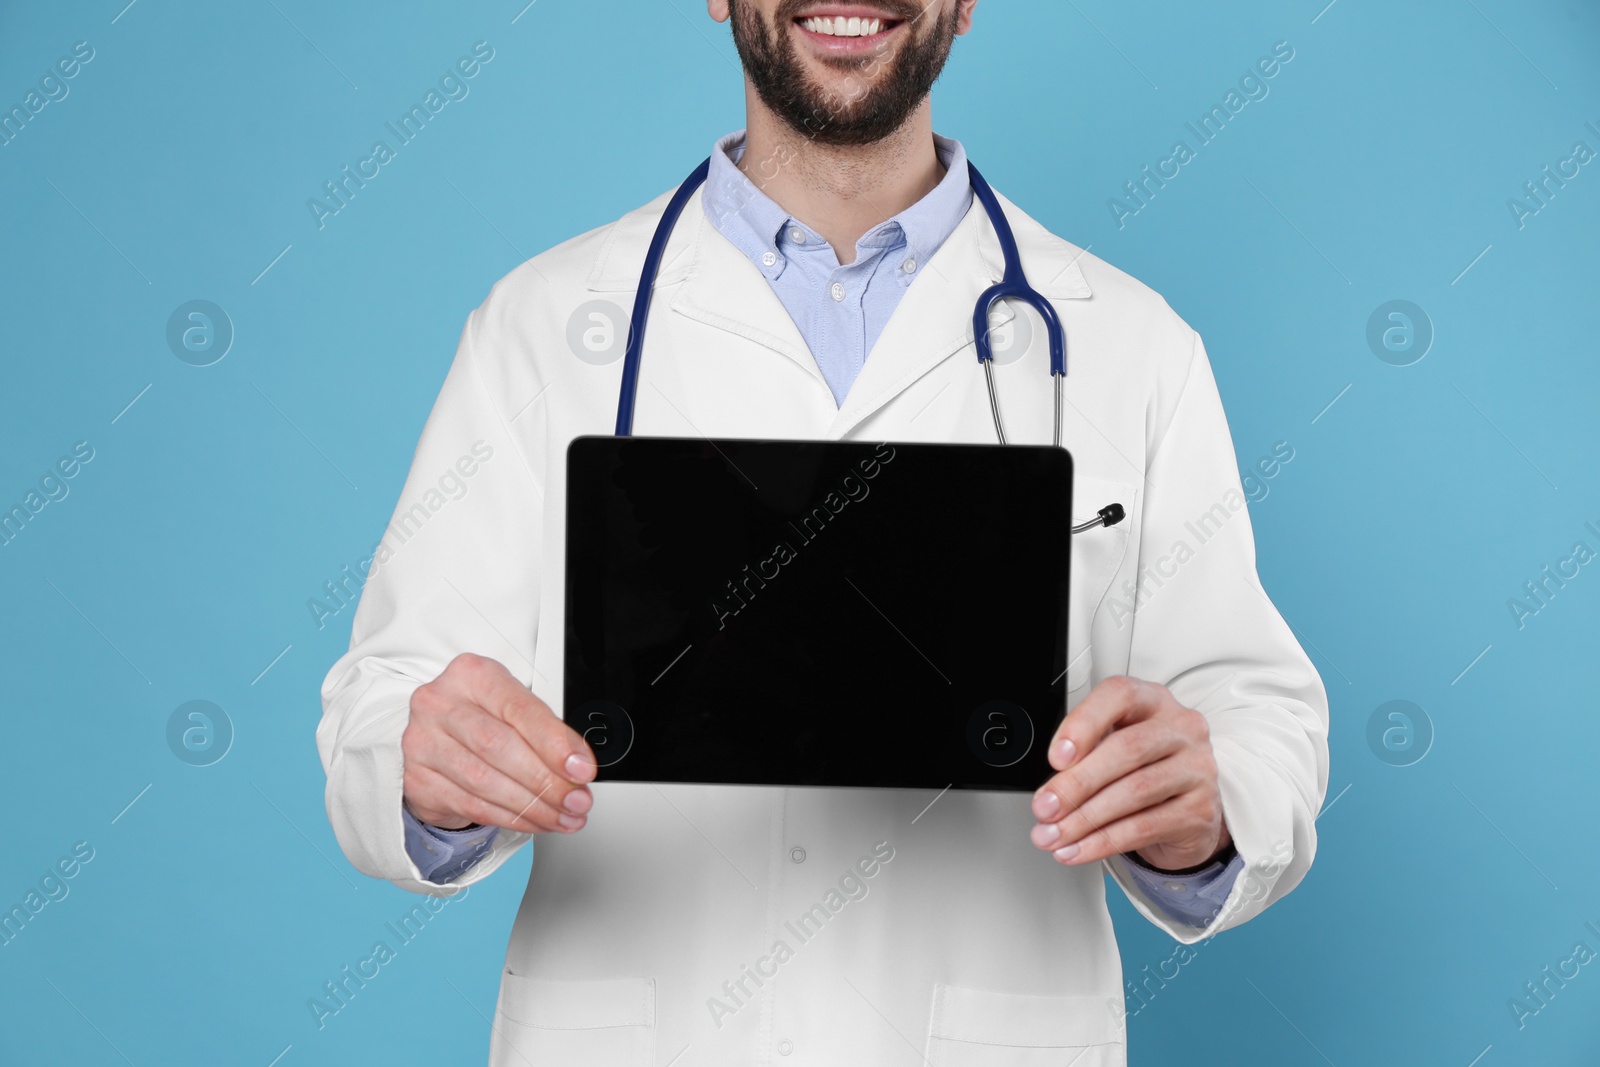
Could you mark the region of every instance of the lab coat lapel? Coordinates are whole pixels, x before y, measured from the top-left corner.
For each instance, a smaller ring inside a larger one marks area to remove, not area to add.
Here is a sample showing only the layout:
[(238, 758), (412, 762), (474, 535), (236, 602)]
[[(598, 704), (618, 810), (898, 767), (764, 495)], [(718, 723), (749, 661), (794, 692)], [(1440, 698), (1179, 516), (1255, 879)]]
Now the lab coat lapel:
[[(867, 358), (829, 430), (830, 438), (841, 439), (940, 363), (958, 353), (976, 361), (973, 314), (978, 297), (1004, 275), (1004, 256), (985, 210), (975, 197), (966, 215), (910, 285)], [(1041, 294), (1050, 299), (1088, 298), (1092, 293), (1076, 261), (1078, 250), (1056, 238), (997, 194), (1013, 229), (1028, 279)], [(998, 321), (1016, 312), (995, 310)]]
[(965, 216), (907, 288), (871, 351), (829, 430), (829, 437), (839, 439), (923, 374), (972, 341), (971, 311), (979, 294), (1001, 276), (1001, 270), (989, 262), (978, 238), (985, 213), (975, 200)]
[(693, 228), (692, 246), (685, 252), (692, 265), (686, 281), (672, 301), (672, 312), (746, 339), (792, 360), (826, 389), (826, 383), (800, 331), (768, 281), (750, 260), (714, 228), (706, 217), (698, 194), (686, 207), (680, 225)]

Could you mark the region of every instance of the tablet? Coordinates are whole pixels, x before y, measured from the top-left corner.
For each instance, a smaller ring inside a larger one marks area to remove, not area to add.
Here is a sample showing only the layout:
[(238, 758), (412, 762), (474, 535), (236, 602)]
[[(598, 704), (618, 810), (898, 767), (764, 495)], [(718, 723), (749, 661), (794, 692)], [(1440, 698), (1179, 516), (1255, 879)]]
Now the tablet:
[(597, 780), (1031, 791), (1052, 775), (1045, 750), (1065, 712), (1072, 461), (1066, 450), (1050, 446), (590, 436), (573, 439), (568, 450), (563, 717), (589, 741), (600, 764)]

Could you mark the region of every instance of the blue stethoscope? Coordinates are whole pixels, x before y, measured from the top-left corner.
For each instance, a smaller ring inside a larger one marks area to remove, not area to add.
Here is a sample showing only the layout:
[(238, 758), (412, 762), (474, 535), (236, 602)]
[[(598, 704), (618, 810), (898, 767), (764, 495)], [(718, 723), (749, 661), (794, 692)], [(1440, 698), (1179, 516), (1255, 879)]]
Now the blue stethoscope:
[[(990, 186), (969, 160), (968, 169), (971, 186), (995, 230), (1004, 258), (1003, 278), (980, 295), (974, 309), (973, 324), (978, 359), (984, 370), (993, 417), (1000, 444), (1006, 443), (993, 375), (993, 357), (989, 321), (992, 306), (1001, 299), (1016, 299), (1029, 305), (1042, 317), (1047, 330), (1055, 406), (1053, 445), (1061, 447), (1063, 381), (1066, 374), (1066, 336), (1053, 305), (1027, 283), (1013, 232)], [(668, 239), (688, 200), (707, 179), (711, 160), (707, 158), (688, 177), (673, 195), (654, 233), (646, 255), (631, 317), (624, 359), (615, 432), (616, 436), (631, 436), (645, 330), (653, 291)], [(1101, 509), (1093, 519), (1072, 528), (1074, 534), (1094, 527), (1115, 525), (1126, 516), (1122, 505), (1114, 502)]]

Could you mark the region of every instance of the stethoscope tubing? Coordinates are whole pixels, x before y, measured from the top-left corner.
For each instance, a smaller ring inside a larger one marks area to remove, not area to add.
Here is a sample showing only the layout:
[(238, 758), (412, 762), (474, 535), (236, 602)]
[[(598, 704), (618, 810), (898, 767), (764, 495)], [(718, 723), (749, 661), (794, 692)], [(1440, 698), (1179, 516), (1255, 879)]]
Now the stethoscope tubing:
[[(983, 368), (999, 444), (1007, 444), (993, 372), (993, 355), (989, 324), (992, 305), (1000, 300), (1011, 299), (1026, 303), (1040, 315), (1046, 327), (1050, 357), (1050, 372), (1054, 381), (1054, 447), (1061, 447), (1063, 416), (1063, 381), (1066, 374), (1066, 335), (1054, 306), (1027, 282), (1014, 234), (993, 190), (969, 160), (968, 175), (974, 193), (990, 219), (1002, 251), (1005, 269), (1001, 280), (981, 293), (974, 310), (973, 323), (977, 357)], [(707, 181), (711, 159), (704, 160), (677, 189), (664, 211), (648, 247), (633, 308), (624, 356), (615, 429), (615, 436), (631, 436), (646, 325), (654, 289), (668, 240), (689, 199)], [(1121, 504), (1115, 503), (1101, 509), (1096, 518), (1071, 528), (1074, 534), (1100, 525), (1111, 526), (1121, 521), (1125, 514)]]

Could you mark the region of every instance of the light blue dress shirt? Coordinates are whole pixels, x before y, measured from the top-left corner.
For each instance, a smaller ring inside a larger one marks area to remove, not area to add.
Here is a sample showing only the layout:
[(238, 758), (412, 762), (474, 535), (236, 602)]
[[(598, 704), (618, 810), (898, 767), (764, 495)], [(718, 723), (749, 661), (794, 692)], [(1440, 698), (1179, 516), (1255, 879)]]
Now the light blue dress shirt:
[(443, 829), (421, 821), (402, 805), (402, 814), (406, 849), (424, 879), (437, 884), (447, 884), (462, 875), (486, 855), (498, 833), (498, 826), (477, 826), (456, 830)]
[[(709, 221), (766, 277), (805, 340), (837, 403), (841, 404), (904, 292), (967, 213), (973, 198), (963, 145), (935, 134), (935, 151), (947, 173), (930, 193), (900, 213), (867, 231), (857, 242), (854, 262), (841, 265), (829, 243), (767, 196), (737, 167), (745, 148), (745, 130), (720, 138), (713, 151), (702, 203)], [(1183, 874), (1156, 871), (1129, 854), (1129, 874), (1162, 911), (1181, 922), (1203, 928), (1225, 900), (1244, 862), (1236, 854)], [(459, 877), (487, 853), (498, 831), (493, 826), (451, 831), (424, 824), (402, 808), (406, 849), (426, 880), (442, 885)]]

